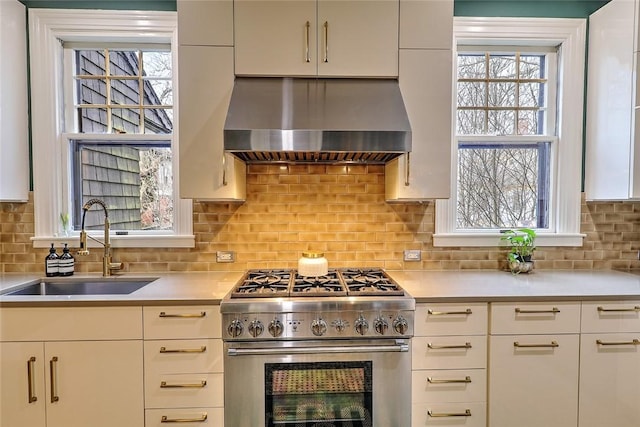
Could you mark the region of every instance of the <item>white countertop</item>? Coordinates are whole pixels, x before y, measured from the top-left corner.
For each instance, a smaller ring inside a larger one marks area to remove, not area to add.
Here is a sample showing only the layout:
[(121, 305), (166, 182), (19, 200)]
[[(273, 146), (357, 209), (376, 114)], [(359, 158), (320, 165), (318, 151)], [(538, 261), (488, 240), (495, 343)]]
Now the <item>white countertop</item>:
[[(514, 275), (503, 271), (389, 271), (390, 275), (419, 302), (485, 301), (566, 300), (623, 299), (640, 299), (640, 275), (625, 272), (611, 271), (540, 270), (529, 274)], [(25, 296), (0, 296), (0, 306), (37, 304), (56, 305), (76, 304), (89, 305), (121, 305), (198, 304), (217, 304), (241, 277), (243, 272), (192, 272), (194, 273), (128, 274), (118, 276), (119, 279), (156, 278), (153, 282), (130, 294), (124, 295)], [(0, 279), (0, 291), (19, 286), (39, 280), (43, 276), (18, 274), (1, 274)], [(73, 278), (100, 278), (100, 275), (74, 275)]]

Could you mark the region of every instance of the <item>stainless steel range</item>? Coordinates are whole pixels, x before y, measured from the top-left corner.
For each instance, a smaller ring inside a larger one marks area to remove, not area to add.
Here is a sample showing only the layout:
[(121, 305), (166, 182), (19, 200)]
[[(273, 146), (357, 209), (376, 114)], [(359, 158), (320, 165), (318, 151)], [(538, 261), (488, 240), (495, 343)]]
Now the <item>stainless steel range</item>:
[[(328, 270), (328, 275), (317, 277), (300, 276), (295, 270), (249, 270), (221, 302), (225, 354), (225, 426), (248, 427), (288, 425), (298, 427), (323, 426), (405, 426), (410, 424), (410, 369), (411, 362), (410, 339), (413, 334), (415, 300), (383, 270), (378, 268)], [(245, 406), (234, 402), (249, 402)]]

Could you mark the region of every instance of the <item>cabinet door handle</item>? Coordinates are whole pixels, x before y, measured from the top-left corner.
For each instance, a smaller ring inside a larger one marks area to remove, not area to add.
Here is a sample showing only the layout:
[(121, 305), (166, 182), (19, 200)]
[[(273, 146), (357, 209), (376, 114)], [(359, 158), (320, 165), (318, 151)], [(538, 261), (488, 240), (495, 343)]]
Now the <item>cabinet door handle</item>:
[(427, 345), (429, 349), (468, 349), (472, 348), (472, 346), (470, 342), (466, 342), (465, 344), (461, 345), (435, 345), (431, 343), (428, 343)]
[(309, 63), (311, 61), (310, 54), (310, 22), (306, 20), (305, 27), (305, 62)]
[(328, 21), (325, 21), (323, 26), (324, 44), (324, 55), (323, 62), (328, 63), (328, 28), (329, 26)]
[(226, 160), (226, 154), (227, 153), (223, 152), (222, 159), (222, 184), (223, 186), (227, 186), (228, 184), (227, 179)]
[(435, 311), (431, 309), (428, 309), (428, 314), (431, 315), (470, 315), (472, 314), (472, 310), (468, 308), (466, 310), (462, 311)]
[(556, 307), (552, 307), (551, 309), (547, 310), (526, 310), (518, 308), (515, 308), (515, 313), (522, 314), (553, 314), (560, 313), (560, 310)]
[(427, 377), (427, 382), (431, 384), (441, 384), (462, 383), (470, 383), (472, 382), (470, 376), (467, 376), (463, 379), (434, 379), (431, 377)]
[(551, 343), (547, 344), (520, 344), (520, 343), (516, 341), (513, 345), (517, 348), (554, 348), (559, 347), (559, 344), (555, 341), (551, 341)]
[(187, 314), (169, 314), (164, 312), (160, 312), (159, 317), (162, 318), (202, 318), (206, 316), (206, 313), (207, 312), (203, 311), (199, 313)]
[(410, 186), (410, 152), (405, 152), (405, 181), (404, 185), (406, 186)]
[(206, 421), (208, 416), (207, 413), (203, 413), (199, 418), (170, 418), (167, 416), (162, 416), (161, 421), (161, 423), (185, 423), (200, 422), (204, 422)]
[(639, 312), (640, 310), (640, 306), (635, 306), (631, 308), (605, 308), (601, 306), (598, 306), (597, 309), (598, 312)]
[(33, 403), (37, 401), (37, 397), (35, 394), (35, 380), (33, 376), (36, 359), (37, 358), (32, 356), (28, 359), (27, 363), (28, 385), (28, 403)]
[(206, 350), (206, 346), (201, 346), (200, 348), (186, 349), (168, 349), (165, 347), (161, 347), (159, 352), (162, 353), (204, 353)]
[(204, 380), (203, 380), (198, 383), (186, 383), (170, 384), (165, 381), (162, 381), (160, 385), (161, 388), (204, 388), (207, 384), (208, 383)]
[(57, 367), (58, 357), (54, 356), (50, 361), (50, 385), (51, 403), (59, 402), (59, 397), (57, 393)]
[(640, 340), (638, 339), (634, 339), (630, 341), (607, 342), (598, 339), (597, 338), (596, 343), (597, 344), (603, 346), (618, 346), (633, 345), (635, 346), (640, 345)]
[(466, 409), (465, 412), (461, 413), (436, 413), (430, 410), (429, 409), (427, 413), (429, 417), (437, 418), (442, 417), (470, 417), (471, 413), (470, 409)]

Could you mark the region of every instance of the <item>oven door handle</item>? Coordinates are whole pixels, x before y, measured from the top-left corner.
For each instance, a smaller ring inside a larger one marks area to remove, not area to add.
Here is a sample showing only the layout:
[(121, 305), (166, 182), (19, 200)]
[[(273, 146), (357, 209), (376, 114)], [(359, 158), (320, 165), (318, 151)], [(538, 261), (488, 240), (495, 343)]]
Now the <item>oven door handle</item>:
[(374, 345), (352, 346), (329, 346), (307, 347), (290, 347), (268, 348), (229, 348), (227, 352), (228, 356), (257, 355), (279, 355), (302, 354), (316, 354), (339, 353), (369, 353), (392, 352), (409, 352), (409, 345), (405, 343), (398, 343), (394, 345)]

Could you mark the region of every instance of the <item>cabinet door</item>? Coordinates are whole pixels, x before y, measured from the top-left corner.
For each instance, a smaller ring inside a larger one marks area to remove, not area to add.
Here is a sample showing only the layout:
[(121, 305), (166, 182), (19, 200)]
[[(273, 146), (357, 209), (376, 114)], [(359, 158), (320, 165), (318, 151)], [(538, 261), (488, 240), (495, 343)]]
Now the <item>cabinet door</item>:
[[(569, 427), (577, 425), (578, 395), (578, 367), (579, 335), (530, 335), (490, 336), (489, 390), (489, 426), (494, 427)], [(557, 343), (557, 347), (550, 347), (552, 342)], [(517, 342), (521, 347), (515, 347)]]
[(47, 399), (47, 427), (111, 427), (115, 426), (128, 427), (144, 427), (143, 380), (143, 348), (142, 341), (97, 341), (49, 342), (45, 344), (45, 353), (48, 373), (46, 377), (48, 394)]
[(581, 340), (580, 363), (580, 384), (579, 427), (600, 427), (604, 426), (627, 427), (637, 427), (640, 421), (640, 405), (638, 405), (640, 397), (640, 348), (634, 340), (640, 339), (640, 334), (583, 334)]
[(178, 121), (180, 178), (180, 197), (185, 198), (193, 198), (213, 200), (244, 200), (246, 196), (246, 165), (231, 155), (224, 153), (223, 138), (223, 130), (234, 81), (233, 68), (233, 47), (181, 46), (179, 52), (179, 81), (180, 91), (178, 100), (180, 113)]
[(451, 197), (452, 113), (453, 88), (452, 83), (452, 52), (448, 50), (427, 50), (401, 49), (400, 56), (399, 83), (411, 125), (412, 131), (412, 149), (408, 163), (405, 154), (386, 165), (385, 172), (386, 201), (420, 200)]
[(318, 0), (318, 75), (325, 76), (394, 77), (398, 75), (398, 23), (399, 7), (397, 1), (352, 1)]
[(275, 1), (269, 0), (235, 0), (234, 5), (235, 49), (235, 71), (237, 75), (305, 76), (311, 76), (317, 74), (316, 39), (317, 30), (316, 23), (316, 0)]
[(40, 342), (5, 342), (0, 344), (0, 425), (4, 427), (45, 427), (45, 404), (46, 400), (44, 378), (44, 344)]

